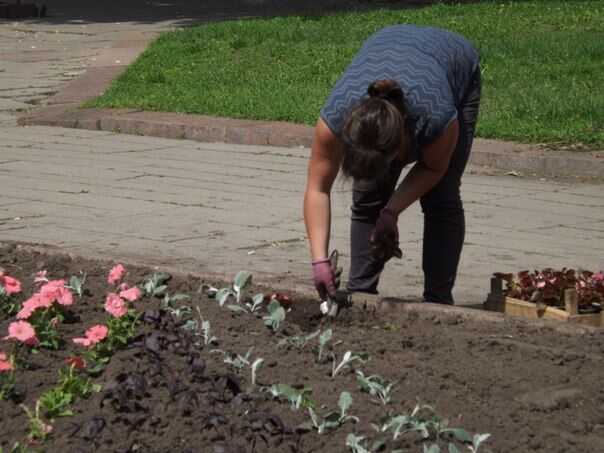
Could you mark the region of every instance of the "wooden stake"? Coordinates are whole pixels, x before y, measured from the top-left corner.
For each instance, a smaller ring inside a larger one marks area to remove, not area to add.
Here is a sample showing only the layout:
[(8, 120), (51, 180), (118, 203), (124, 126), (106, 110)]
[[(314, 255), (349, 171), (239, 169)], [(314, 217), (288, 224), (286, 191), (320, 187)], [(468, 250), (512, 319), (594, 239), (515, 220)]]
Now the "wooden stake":
[(490, 291), (492, 295), (501, 295), (503, 292), (503, 281), (501, 278), (497, 277), (492, 277), (491, 280), (491, 291)]
[(576, 290), (571, 288), (564, 291), (565, 309), (568, 314), (573, 315), (579, 315), (578, 302), (578, 294)]

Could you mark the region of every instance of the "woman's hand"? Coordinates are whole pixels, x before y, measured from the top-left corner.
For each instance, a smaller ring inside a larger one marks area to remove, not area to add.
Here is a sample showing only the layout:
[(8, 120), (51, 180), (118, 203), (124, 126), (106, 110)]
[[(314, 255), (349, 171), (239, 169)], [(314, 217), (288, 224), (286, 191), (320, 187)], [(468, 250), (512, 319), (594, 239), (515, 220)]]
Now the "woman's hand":
[(340, 276), (343, 268), (339, 268), (334, 271), (332, 264), (329, 258), (325, 258), (325, 259), (312, 262), (313, 282), (321, 299), (325, 299), (327, 295), (333, 298), (340, 284)]
[(381, 261), (387, 261), (393, 257), (402, 258), (402, 252), (399, 246), (399, 234), (397, 225), (398, 215), (392, 210), (385, 208), (381, 212), (379, 217), (375, 225), (370, 241), (375, 258)]

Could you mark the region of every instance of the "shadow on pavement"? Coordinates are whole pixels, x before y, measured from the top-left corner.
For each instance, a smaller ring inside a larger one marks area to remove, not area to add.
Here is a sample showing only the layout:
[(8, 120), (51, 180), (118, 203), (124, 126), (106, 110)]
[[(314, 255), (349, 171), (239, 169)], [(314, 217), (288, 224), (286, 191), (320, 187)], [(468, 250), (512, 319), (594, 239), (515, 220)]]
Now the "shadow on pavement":
[(262, 17), (272, 17), (285, 15), (329, 13), (351, 11), (366, 11), (384, 8), (408, 8), (425, 6), (430, 4), (439, 3), (435, 0), (405, 0), (401, 1), (347, 0), (224, 0), (220, 1), (202, 0), (42, 0), (47, 6), (47, 16), (39, 19), (30, 19), (31, 23), (44, 24), (62, 24), (130, 22), (145, 24), (168, 21), (175, 26), (185, 27), (207, 22), (239, 18)]

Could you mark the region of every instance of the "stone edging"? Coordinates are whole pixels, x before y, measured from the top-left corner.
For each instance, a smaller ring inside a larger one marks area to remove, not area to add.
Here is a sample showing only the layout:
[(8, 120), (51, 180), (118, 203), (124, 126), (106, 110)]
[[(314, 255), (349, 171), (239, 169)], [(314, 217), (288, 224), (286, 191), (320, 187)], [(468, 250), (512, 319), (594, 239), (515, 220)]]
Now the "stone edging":
[[(279, 122), (243, 120), (207, 116), (145, 111), (134, 109), (105, 109), (101, 108), (81, 109), (76, 106), (101, 95), (110, 85), (113, 79), (122, 73), (128, 64), (135, 60), (138, 56), (157, 35), (152, 33), (131, 33), (121, 37), (108, 49), (92, 61), (91, 66), (82, 74), (70, 82), (46, 104), (18, 118), (17, 123), (22, 126), (41, 125), (108, 131), (160, 137), (186, 139), (199, 141), (286, 147), (310, 147), (314, 128), (307, 125)], [(470, 164), (544, 175), (573, 176), (598, 180), (604, 180), (604, 151), (579, 152), (563, 151), (547, 151), (530, 145), (492, 140), (476, 139), (470, 158)]]
[[(340, 300), (349, 305), (347, 309), (375, 312), (380, 312), (385, 314), (397, 311), (410, 314), (423, 314), (434, 315), (435, 319), (439, 319), (445, 324), (462, 320), (480, 323), (495, 324), (506, 323), (524, 326), (528, 330), (537, 332), (545, 328), (568, 334), (599, 334), (604, 333), (604, 329), (578, 324), (564, 323), (551, 320), (518, 318), (501, 313), (485, 311), (471, 308), (444, 305), (425, 302), (412, 302), (397, 298), (357, 293), (347, 296), (341, 291)], [(171, 266), (157, 266), (153, 263), (137, 260), (124, 259), (91, 254), (73, 253), (46, 246), (4, 242), (0, 242), (0, 250), (15, 245), (29, 251), (41, 253), (49, 256), (77, 258), (106, 262), (109, 267), (119, 261), (127, 267), (146, 267), (170, 275), (227, 285), (233, 281), (223, 275), (197, 272)], [(288, 292), (300, 297), (311, 299), (318, 298), (310, 282), (306, 285), (283, 281), (269, 284), (254, 282), (255, 287), (270, 292)]]

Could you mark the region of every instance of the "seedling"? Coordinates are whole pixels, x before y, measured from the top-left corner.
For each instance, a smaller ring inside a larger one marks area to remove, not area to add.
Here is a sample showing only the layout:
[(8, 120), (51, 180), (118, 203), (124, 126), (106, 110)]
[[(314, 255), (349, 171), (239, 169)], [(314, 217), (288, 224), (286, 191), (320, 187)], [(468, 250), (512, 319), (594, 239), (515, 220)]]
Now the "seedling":
[(367, 362), (370, 358), (369, 354), (364, 353), (352, 355), (351, 351), (347, 351), (344, 355), (342, 361), (338, 364), (336, 355), (332, 353), (333, 360), (332, 365), (332, 372), (331, 376), (334, 378), (345, 368), (351, 365), (355, 361)]
[(267, 309), (270, 315), (263, 317), (265, 325), (271, 328), (275, 333), (278, 331), (281, 324), (284, 320), (286, 315), (285, 309), (276, 301), (274, 300), (269, 303)]
[(351, 433), (346, 437), (346, 446), (351, 449), (353, 453), (370, 453), (375, 452), (381, 449), (385, 445), (385, 441), (379, 440), (374, 442), (371, 447), (367, 447), (367, 442), (365, 438), (361, 436), (358, 437)]
[(283, 395), (288, 398), (291, 404), (291, 409), (299, 411), (300, 407), (317, 409), (318, 405), (310, 400), (309, 396), (313, 393), (313, 388), (305, 388), (298, 392), (290, 386), (283, 384), (277, 384), (270, 387), (262, 389), (269, 392), (273, 398), (275, 398)]
[(377, 403), (381, 402), (381, 404), (386, 405), (390, 402), (390, 395), (393, 389), (395, 383), (377, 375), (365, 376), (362, 371), (356, 371), (356, 380), (361, 389), (373, 396), (377, 395), (380, 401), (372, 400)]
[(251, 382), (254, 386), (256, 384), (257, 374), (260, 370), (264, 361), (264, 359), (262, 358), (258, 358), (252, 363), (251, 368)]
[[(412, 432), (416, 432), (420, 434), (422, 438), (426, 440), (430, 439), (435, 441), (444, 439), (446, 434), (452, 434), (456, 441), (463, 443), (472, 443), (468, 448), (473, 452), (477, 451), (481, 444), (492, 436), (489, 434), (477, 434), (472, 437), (467, 431), (461, 428), (449, 428), (447, 419), (439, 420), (435, 411), (431, 406), (422, 404), (419, 400), (410, 415), (404, 414), (385, 414), (380, 417), (379, 425), (372, 424), (372, 427), (379, 433), (392, 429), (394, 441)], [(435, 452), (440, 452), (440, 447), (434, 444), (429, 446), (424, 446), (424, 451)], [(448, 447), (450, 453), (454, 453), (459, 451), (455, 445), (451, 442)], [(427, 418), (420, 415), (425, 412), (429, 412)]]
[(299, 428), (303, 430), (316, 430), (318, 434), (323, 434), (327, 429), (331, 429), (339, 427), (346, 422), (349, 421), (356, 423), (360, 420), (357, 417), (346, 414), (352, 403), (352, 398), (349, 392), (342, 392), (340, 396), (338, 405), (341, 411), (337, 412), (332, 412), (323, 417), (323, 421), (320, 423), (318, 416), (312, 408), (308, 408), (309, 414), (311, 418), (311, 423), (306, 423), (299, 425)]
[(251, 352), (254, 347), (250, 347), (244, 356), (230, 350), (222, 350), (216, 349), (209, 351), (212, 353), (222, 353), (224, 357), (224, 363), (231, 365), (236, 373), (240, 374), (243, 367), (250, 364), (249, 360)]
[(246, 305), (251, 313), (257, 312), (261, 309), (261, 305), (264, 299), (264, 294), (261, 293), (256, 295), (252, 297), (252, 303), (246, 303)]
[(229, 297), (234, 297), (237, 304), (240, 304), (243, 298), (245, 288), (251, 284), (252, 279), (252, 275), (250, 272), (242, 270), (236, 275), (233, 284), (229, 285), (228, 287), (219, 289), (207, 284), (202, 284), (198, 291), (199, 294), (204, 292), (218, 301), (220, 306), (223, 306)]
[(160, 295), (164, 291), (167, 289), (167, 285), (164, 284), (170, 279), (169, 275), (154, 273), (152, 277), (148, 277), (143, 280), (142, 287), (146, 294), (152, 296)]
[(279, 340), (277, 346), (283, 346), (289, 343), (298, 349), (303, 349), (309, 342), (311, 340), (317, 337), (321, 333), (321, 329), (317, 331), (303, 337), (296, 337), (286, 338)]
[(86, 279), (86, 274), (83, 274), (81, 278), (74, 276), (71, 277), (69, 285), (65, 287), (75, 292), (79, 297), (83, 297), (83, 296), (86, 292), (85, 288), (84, 290), (84, 286)]
[(332, 336), (332, 329), (328, 329), (319, 336), (319, 342), (318, 347), (313, 349), (313, 353), (316, 355), (316, 359), (317, 363), (323, 363), (324, 361), (323, 351), (326, 344), (328, 343)]

